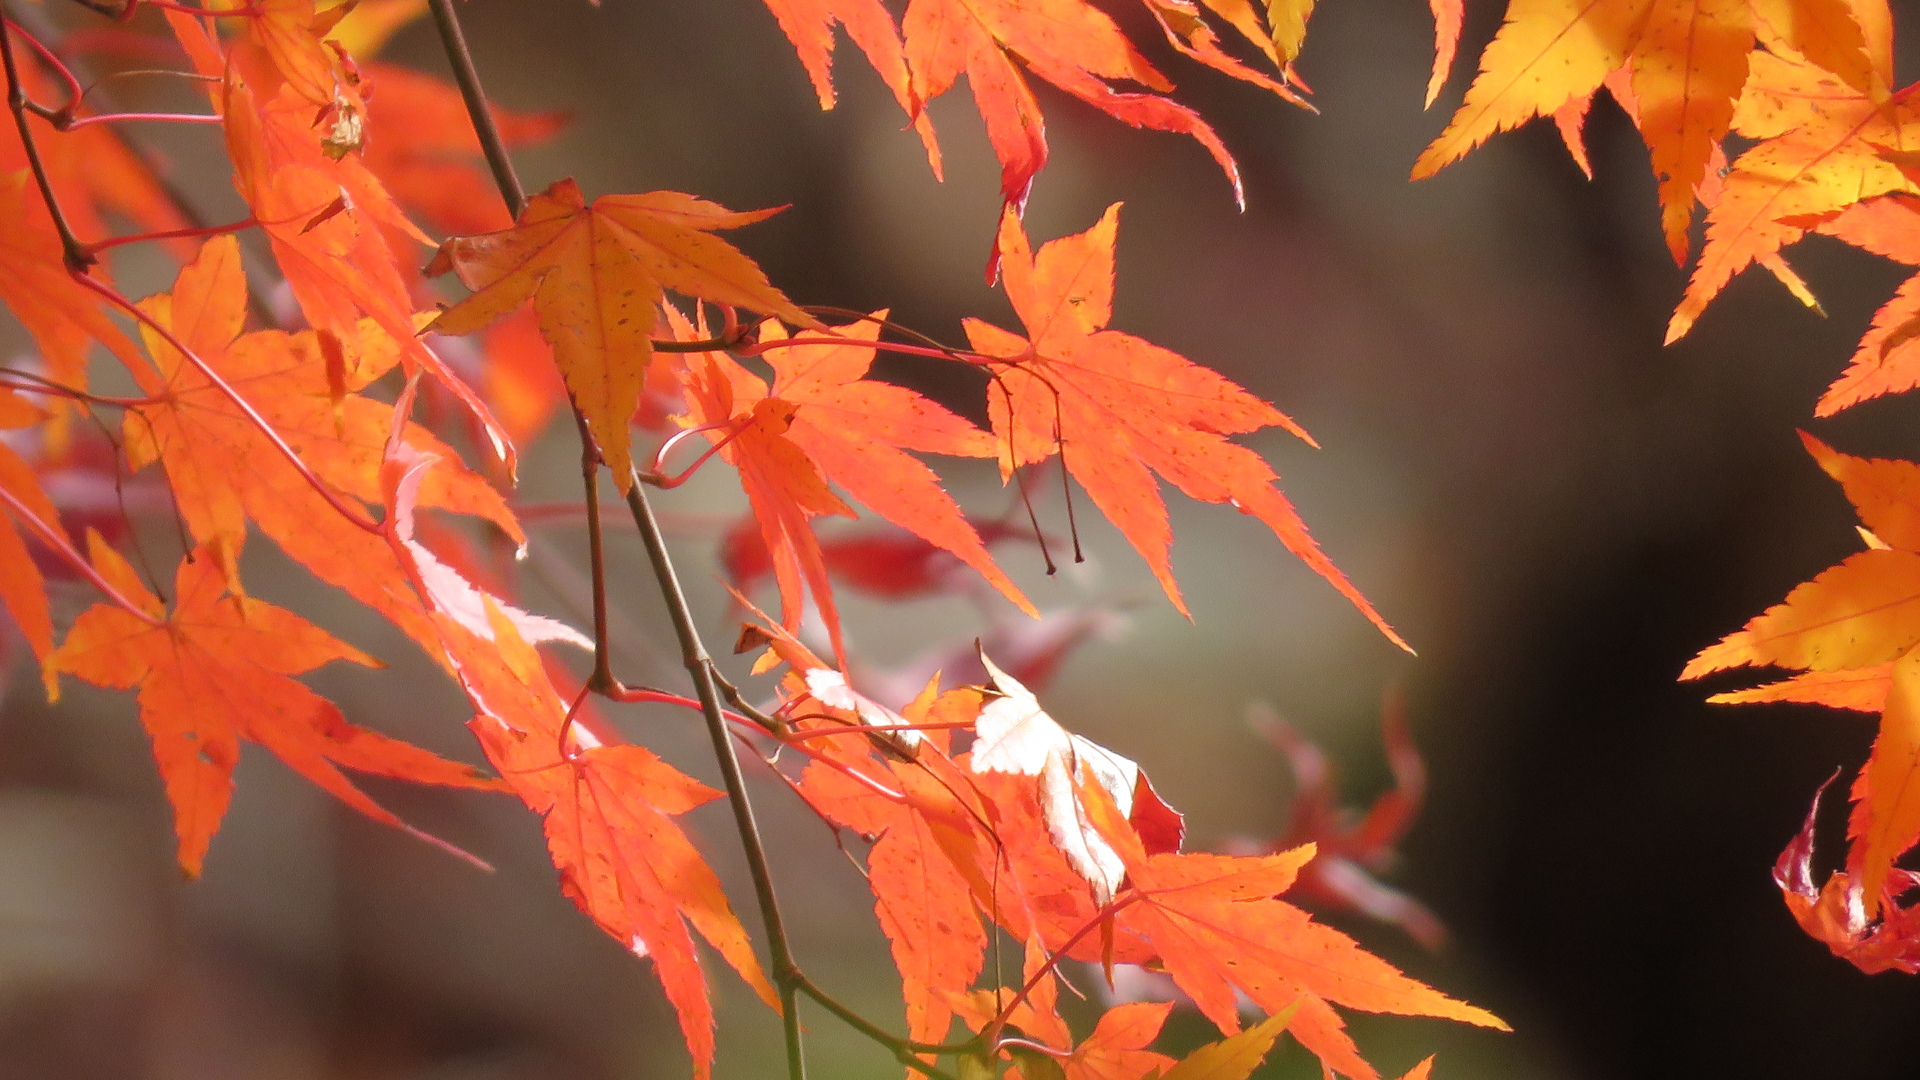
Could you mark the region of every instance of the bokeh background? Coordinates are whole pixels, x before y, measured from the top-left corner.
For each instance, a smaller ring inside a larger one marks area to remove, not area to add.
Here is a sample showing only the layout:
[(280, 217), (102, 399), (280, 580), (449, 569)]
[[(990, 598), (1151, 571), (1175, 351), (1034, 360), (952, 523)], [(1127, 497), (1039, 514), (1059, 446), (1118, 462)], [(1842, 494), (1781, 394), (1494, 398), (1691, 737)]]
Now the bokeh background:
[[(1079, 231), (1123, 199), (1115, 325), (1220, 370), (1297, 418), (1325, 448), (1255, 437), (1324, 546), (1420, 651), (1402, 656), (1250, 519), (1170, 495), (1192, 624), (1175, 615), (1115, 532), (1081, 513), (1089, 561), (1049, 580), (1024, 544), (999, 550), (1043, 608), (1092, 612), (1103, 632), (1073, 654), (1043, 699), (1060, 721), (1144, 763), (1201, 848), (1281, 834), (1293, 783), (1283, 760), (1245, 725), (1248, 703), (1266, 702), (1329, 751), (1356, 806), (1387, 787), (1377, 724), (1383, 690), (1401, 685), (1433, 789), (1393, 881), (1428, 902), (1454, 933), (1448, 949), (1429, 954), (1395, 929), (1335, 915), (1333, 921), (1414, 974), (1509, 1019), (1511, 1036), (1419, 1020), (1356, 1018), (1362, 1049), (1395, 1074), (1434, 1050), (1445, 1078), (1906, 1077), (1920, 1049), (1920, 988), (1903, 975), (1862, 976), (1797, 931), (1767, 875), (1822, 779), (1865, 759), (1873, 720), (1794, 706), (1714, 707), (1674, 678), (1688, 656), (1859, 545), (1844, 498), (1799, 449), (1797, 426), (1855, 453), (1915, 457), (1915, 402), (1894, 398), (1815, 424), (1810, 409), (1901, 271), (1817, 237), (1789, 254), (1827, 304), (1822, 319), (1768, 278), (1744, 275), (1678, 346), (1659, 345), (1684, 279), (1661, 245), (1644, 150), (1617, 108), (1597, 104), (1588, 132), (1598, 180), (1582, 178), (1548, 126), (1531, 125), (1418, 186), (1405, 173), (1457, 101), (1500, 5), (1471, 4), (1462, 67), (1432, 112), (1421, 111), (1432, 23), (1416, 0), (1325, 4), (1300, 64), (1321, 116), (1161, 54), (1130, 5), (1110, 4), (1219, 131), (1246, 171), (1246, 213), (1197, 144), (1124, 128), (1041, 86), (1054, 152), (1026, 215), (1035, 239)], [(488, 876), (347, 812), (255, 753), (201, 882), (177, 879), (166, 807), (129, 700), (72, 686), (56, 710), (16, 665), (0, 725), (0, 1077), (294, 1080), (329, 1077), (461, 1080), (684, 1077), (685, 1053), (649, 970), (614, 948), (555, 892), (535, 821), (500, 799), (368, 785), (408, 819), (496, 863)], [(799, 301), (874, 309), (949, 340), (966, 314), (1015, 325), (981, 273), (997, 211), (997, 171), (961, 92), (934, 104), (949, 174), (938, 184), (879, 82), (843, 41), (839, 108), (822, 114), (775, 23), (757, 0), (685, 3), (471, 0), (463, 6), (480, 66), (503, 104), (573, 111), (570, 134), (519, 159), (530, 185), (574, 174), (589, 192), (684, 189), (738, 208), (792, 204), (737, 240)], [(892, 1017), (894, 988), (860, 883), (819, 824), (763, 783), (781, 886), (809, 969), (877, 1017)], [(388, 672), (326, 671), (314, 681), (356, 720), (467, 757), (462, 700), (406, 643), (259, 551), (248, 579), (394, 664)], [(853, 646), (881, 673), (981, 633), (981, 611), (951, 599), (896, 608), (849, 601)], [(741, 501), (718, 465), (667, 503), (707, 632), (731, 638), (712, 550)], [(670, 641), (630, 538), (614, 541), (623, 675), (670, 681)], [(774, 1076), (778, 1025), (722, 973), (721, 1077)], [(580, 602), (580, 533), (558, 527), (537, 540), (525, 584), (540, 606), (564, 615)], [(611, 713), (626, 731), (704, 776), (693, 718), (639, 707)], [(884, 1056), (819, 1016), (812, 1020), (819, 1076), (896, 1076)], [(525, 497), (571, 498), (576, 453), (565, 431), (530, 450)], [(978, 386), (933, 366), (895, 364), (885, 371), (978, 414)], [(222, 179), (212, 144), (168, 132), (159, 138), (183, 180)], [(990, 517), (1010, 507), (990, 468), (949, 472), (966, 505)], [(444, 71), (428, 26), (395, 37), (389, 58)], [(727, 820), (703, 810), (693, 823), (736, 882)], [(1292, 1048), (1262, 1075), (1309, 1078), (1318, 1067)], [(1052, 494), (1037, 503), (1050, 531), (1064, 530), (1064, 504)], [(1206, 1024), (1182, 1016), (1169, 1040), (1204, 1042)], [(1829, 853), (1840, 845), (1837, 799), (1821, 833)], [(213, 217), (235, 206), (196, 181)]]

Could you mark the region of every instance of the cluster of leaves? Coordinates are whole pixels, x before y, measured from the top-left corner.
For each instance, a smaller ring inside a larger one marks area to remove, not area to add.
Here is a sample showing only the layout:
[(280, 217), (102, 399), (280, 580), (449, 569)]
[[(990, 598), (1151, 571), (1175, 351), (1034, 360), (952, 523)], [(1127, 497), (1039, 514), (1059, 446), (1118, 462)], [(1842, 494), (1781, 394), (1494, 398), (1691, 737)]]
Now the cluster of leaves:
[[(1684, 336), (1731, 277), (1758, 263), (1810, 307), (1818, 302), (1781, 252), (1812, 231), (1909, 265), (1920, 265), (1920, 124), (1912, 86), (1895, 88), (1892, 13), (1882, 0), (1513, 0), (1457, 115), (1414, 167), (1415, 177), (1431, 174), (1495, 133), (1540, 115), (1553, 118), (1579, 166), (1590, 171), (1579, 135), (1594, 95), (1604, 87), (1642, 132), (1659, 186), (1663, 230), (1676, 260), (1685, 262), (1693, 221), (1704, 211), (1704, 243), (1668, 329), (1668, 341)], [(1802, 673), (1765, 686), (1713, 696), (1719, 702), (1797, 701), (1881, 714), (1872, 756), (1854, 781), (1845, 867), (1818, 884), (1813, 875), (1813, 816), (1780, 857), (1774, 876), (1804, 930), (1865, 971), (1920, 971), (1920, 915), (1900, 901), (1920, 880), (1895, 864), (1920, 840), (1920, 617), (1920, 464), (1850, 457), (1806, 436), (1812, 457), (1842, 485), (1860, 515), (1866, 549), (1813, 579), (1687, 664), (1683, 679), (1746, 665), (1792, 668)], [(1820, 417), (1920, 383), (1920, 280), (1915, 277), (1877, 313), (1848, 366), (1814, 407)], [(1729, 137), (1747, 148), (1728, 159)]]
[[(1182, 823), (1135, 763), (1059, 726), (1020, 678), (1039, 683), (1089, 624), (1053, 613), (1054, 628), (1000, 654), (1017, 676), (978, 650), (979, 685), (926, 684), (886, 700), (849, 660), (834, 599), (835, 577), (896, 597), (986, 586), (1038, 616), (988, 548), (1021, 530), (976, 525), (917, 454), (994, 458), (1007, 484), (1057, 466), (1131, 541), (1181, 612), (1160, 483), (1256, 517), (1398, 644), (1398, 636), (1316, 546), (1262, 459), (1230, 437), (1271, 427), (1307, 435), (1270, 404), (1179, 355), (1111, 328), (1118, 206), (1083, 233), (1033, 246), (1018, 214), (1047, 149), (1030, 73), (1131, 124), (1191, 135), (1239, 182), (1223, 144), (1102, 10), (1081, 0), (912, 0), (899, 21), (876, 0), (768, 0), (827, 105), (833, 28), (843, 25), (885, 79), (940, 169), (927, 103), (966, 73), (1004, 173), (993, 263), (1026, 333), (968, 319), (963, 350), (869, 315), (798, 306), (717, 233), (764, 219), (674, 191), (589, 197), (568, 179), (526, 198), (505, 151), (557, 132), (560, 118), (489, 108), (467, 57), (452, 0), (98, 0), (83, 5), (117, 21), (98, 34), (205, 87), (205, 114), (114, 112), (35, 7), (1, 31), (12, 123), (0, 138), (0, 297), (39, 346), (38, 361), (0, 371), (0, 598), (56, 696), (63, 676), (134, 692), (175, 817), (182, 871), (197, 876), (227, 807), (241, 741), (254, 742), (365, 815), (404, 828), (341, 770), (510, 794), (541, 818), (563, 891), (621, 946), (651, 959), (702, 1078), (715, 1056), (714, 1017), (695, 939), (706, 941), (781, 1016), (799, 1076), (801, 998), (839, 1016), (921, 1073), (1124, 1080), (1246, 1077), (1285, 1027), (1339, 1075), (1374, 1080), (1335, 1007), (1503, 1024), (1404, 975), (1283, 898), (1304, 872), (1323, 900), (1365, 906), (1339, 867), (1377, 862), (1405, 819), (1406, 798), (1355, 834), (1322, 813), (1294, 847), (1250, 856), (1182, 853)], [(898, 1037), (842, 1006), (801, 971), (785, 936), (738, 758), (741, 747), (826, 822), (862, 838), (877, 916), (900, 968), (907, 1034)], [(379, 662), (246, 589), (241, 553), (256, 536), (402, 630), (464, 690), (487, 773), (355, 725), (296, 678), (331, 661)], [(718, 673), (695, 629), (647, 498), (716, 456), (734, 468), (752, 510), (722, 552), (742, 591), (771, 578), (778, 615), (750, 611), (740, 651), (766, 647), (755, 674), (780, 673), (773, 703), (756, 707)], [(565, 412), (580, 430), (594, 592), (593, 634), (521, 609), (490, 551), (525, 549), (523, 516), (502, 492), (521, 445)], [(705, 717), (753, 876), (765, 937), (756, 945), (677, 817), (722, 795), (618, 735), (592, 712), (592, 695), (695, 709)], [(600, 497), (604, 467), (646, 542), (697, 696), (620, 684), (610, 671)], [(1174, 49), (1300, 103), (1292, 68), (1311, 3), (1146, 0)], [(1179, 1063), (1150, 1049), (1171, 1003), (1121, 1003), (1078, 1038), (1055, 1008), (1068, 962), (1155, 971), (1226, 1036)], [(204, 124), (219, 131), (248, 219), (205, 226), (111, 125), (128, 120)], [(986, 431), (906, 388), (868, 377), (878, 350), (975, 367), (987, 374)], [(387, 33), (431, 8), (462, 86), (372, 59)], [(105, 253), (136, 240), (162, 243), (181, 263), (171, 290), (134, 302), (116, 288)], [(177, 523), (181, 556), (168, 591), (127, 522), (140, 500)], [(1004, 942), (1026, 955), (1020, 985), (981, 985), (987, 956)], [(814, 518), (858, 516), (856, 502), (887, 524), (822, 542)], [(48, 586), (93, 591), (94, 605), (59, 627)], [(542, 644), (593, 652), (585, 687)], [(664, 464), (688, 435), (710, 447), (679, 474)], [(1251, 63), (1224, 50), (1209, 16), (1242, 37)], [(451, 273), (468, 289), (453, 303), (428, 279)], [(1316, 864), (1314, 837), (1333, 841), (1332, 863)], [(1459, 29), (1440, 4), (1444, 52)]]

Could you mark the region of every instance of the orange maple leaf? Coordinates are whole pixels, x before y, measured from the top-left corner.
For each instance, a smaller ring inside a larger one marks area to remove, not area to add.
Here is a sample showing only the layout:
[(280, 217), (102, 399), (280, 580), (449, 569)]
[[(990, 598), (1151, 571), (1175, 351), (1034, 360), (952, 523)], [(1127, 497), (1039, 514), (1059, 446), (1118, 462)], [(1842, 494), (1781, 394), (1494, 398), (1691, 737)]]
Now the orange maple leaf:
[[(866, 862), (867, 877), (875, 898), (875, 912), (900, 975), (909, 1039), (937, 1043), (947, 1037), (956, 998), (970, 986), (983, 968), (988, 939), (975, 905), (975, 891), (951, 854), (971, 846), (974, 839), (970, 826), (934, 810), (951, 801), (923, 768), (896, 761), (880, 763), (861, 751), (852, 767), (879, 773), (904, 794), (901, 801), (887, 800), (840, 770), (819, 762), (808, 765), (799, 782), (799, 790), (821, 816), (872, 839)], [(814, 740), (835, 749), (848, 749), (848, 738)], [(945, 732), (925, 732), (943, 747)]]
[[(249, 520), (322, 579), (347, 590), (426, 644), (433, 639), (383, 543), (316, 492), (250, 418), (183, 355), (144, 326), (155, 369), (135, 371), (151, 401), (131, 409), (123, 428), (129, 463), (135, 470), (157, 459), (165, 468), (182, 516), (195, 540), (239, 546)], [(394, 420), (393, 407), (357, 393), (399, 364), (400, 346), (372, 323), (357, 324), (347, 340), (329, 339), (314, 331), (240, 333), (247, 312), (246, 290), (238, 244), (231, 236), (212, 239), (180, 274), (173, 292), (142, 300), (142, 308), (235, 388), (322, 484), (354, 504), (381, 501), (380, 467)], [(421, 500), (427, 505), (485, 517), (518, 541), (524, 537), (501, 495), (420, 425), (406, 424), (405, 442), (439, 459), (422, 485)]]
[[(1251, 67), (1223, 50), (1217, 34), (1192, 0), (1145, 0), (1145, 5), (1171, 43), (1180, 52), (1197, 61), (1240, 80), (1263, 87), (1295, 105), (1311, 108), (1296, 88), (1297, 82), (1291, 86), (1291, 61), (1298, 52), (1299, 40), (1291, 40), (1291, 52), (1283, 58), (1279, 30), (1269, 33), (1249, 0), (1205, 0), (1206, 6), (1257, 47), (1284, 76), (1279, 80)], [(1276, 14), (1284, 9), (1278, 3), (1266, 7)], [(1304, 36), (1304, 18), (1299, 27)]]
[[(929, 467), (904, 451), (988, 458), (995, 453), (990, 435), (910, 389), (867, 378), (881, 325), (870, 320), (830, 329), (841, 341), (783, 346), (788, 334), (771, 320), (760, 328), (760, 342), (775, 376), (771, 387), (727, 357), (708, 354), (705, 369), (688, 375), (690, 415), (695, 424), (715, 426), (709, 437), (741, 472), (782, 592), (783, 612), (791, 621), (801, 610), (795, 586), (803, 576), (818, 598), (827, 591), (825, 558), (804, 517), (844, 511), (815, 490), (816, 481), (834, 484), (878, 515), (963, 561), (1027, 614), (1038, 613), (994, 561), (978, 533)], [(674, 319), (676, 336), (698, 333)], [(796, 504), (802, 517), (795, 523), (795, 508), (778, 505), (783, 498)], [(833, 610), (829, 599), (822, 601), (823, 615)]]
[(494, 453), (513, 472), (516, 450), (479, 396), (417, 337), (409, 291), (386, 235), (392, 233), (430, 244), (355, 153), (334, 153), (312, 126), (313, 105), (281, 80), (258, 44), (243, 38), (229, 54), (199, 18), (171, 9), (163, 12), (198, 73), (215, 82), (208, 95), (222, 119), (236, 187), (269, 240), (276, 262), (310, 326), (344, 339), (353, 336), (362, 317), (371, 318), (400, 345), (407, 370), (428, 370), (476, 418)]
[[(1920, 325), (1920, 272), (1901, 284), (1893, 296), (1874, 314), (1870, 328), (1862, 338), (1845, 372), (1829, 387), (1816, 406), (1815, 415), (1824, 417), (1874, 397), (1908, 390), (1920, 384), (1920, 336), (1914, 333)], [(1920, 196), (1894, 194), (1858, 202), (1818, 226), (1818, 231), (1898, 262), (1920, 268)]]
[(38, 194), (25, 171), (0, 177), (0, 299), (34, 338), (52, 378), (75, 389), (86, 386), (86, 355), (93, 342), (100, 342), (126, 363), (139, 363), (133, 342), (101, 311), (101, 297), (69, 278), (58, 238)]
[(1130, 830), (1117, 825), (1111, 805), (1096, 793), (1088, 801), (1094, 821), (1126, 862), (1131, 888), (1113, 905), (1118, 926), (1151, 942), (1165, 969), (1211, 1021), (1229, 1034), (1239, 1030), (1236, 991), (1274, 1015), (1298, 1006), (1289, 1029), (1331, 1071), (1366, 1080), (1378, 1075), (1359, 1055), (1330, 1003), (1365, 1011), (1442, 1017), (1504, 1030), (1508, 1027), (1491, 1013), (1448, 997), (1405, 975), (1334, 930), (1313, 922), (1306, 913), (1279, 898), (1314, 854), (1312, 844), (1271, 856), (1243, 857), (1197, 854), (1146, 854)]
[(468, 724), (509, 789), (545, 820), (547, 842), (566, 895), (616, 941), (637, 955), (650, 956), (680, 1022), (700, 1080), (708, 1076), (714, 1051), (713, 1012), (687, 922), (714, 946), (771, 1008), (780, 1006), (715, 875), (672, 819), (720, 794), (681, 774), (642, 747), (612, 744), (581, 693), (570, 710), (533, 644), (561, 639), (588, 649), (592, 643), (563, 624), (507, 606), (465, 580), (413, 539), (419, 492), (434, 465), (433, 456), (395, 441), (380, 476), (387, 508), (381, 535), (426, 607), (440, 656), (460, 682), (477, 714)]
[(1171, 1003), (1129, 1002), (1115, 1005), (1102, 1014), (1093, 1032), (1075, 1048), (1065, 1067), (1069, 1080), (1144, 1080), (1149, 1077), (1163, 1076), (1176, 1064), (1174, 1059), (1149, 1049), (1173, 1007)]
[(1681, 674), (1686, 680), (1747, 663), (1806, 669), (1813, 675), (1718, 700), (1806, 700), (1855, 708), (1877, 708), (1883, 715), (1872, 753), (1854, 785), (1847, 872), (1857, 880), (1867, 919), (1875, 915), (1897, 859), (1920, 839), (1920, 785), (1912, 782), (1920, 765), (1920, 630), (1920, 465), (1898, 461), (1862, 459), (1839, 454), (1804, 433), (1802, 439), (1821, 466), (1844, 486), (1874, 544), (1791, 591), (1786, 599), (1695, 657)]
[(972, 318), (965, 324), (970, 343), (992, 363), (987, 408), (999, 446), (1003, 481), (1017, 469), (1060, 454), (1068, 471), (1146, 560), (1177, 609), (1187, 614), (1170, 565), (1171, 529), (1154, 474), (1164, 477), (1193, 499), (1232, 505), (1264, 522), (1286, 547), (1339, 590), (1393, 642), (1408, 647), (1314, 542), (1289, 501), (1275, 488), (1275, 473), (1257, 454), (1226, 437), (1276, 425), (1313, 444), (1304, 431), (1286, 416), (1223, 377), (1142, 339), (1106, 328), (1112, 308), (1114, 253), (1119, 204), (1114, 204), (1090, 231), (1048, 242), (1034, 255), (1019, 220), (1010, 210), (1003, 213), (999, 239), (1007, 293), (1031, 337), (1025, 339)]
[(937, 179), (943, 172), (939, 147), (930, 121), (912, 87), (898, 27), (880, 0), (765, 0), (769, 8), (796, 51), (809, 76), (823, 110), (832, 110), (837, 100), (830, 73), (836, 24), (843, 26), (909, 117), (925, 148)]
[(1864, 199), (1894, 191), (1920, 191), (1883, 152), (1920, 148), (1920, 116), (1907, 90), (1880, 101), (1809, 62), (1755, 52), (1748, 82), (1731, 126), (1738, 134), (1763, 141), (1741, 154), (1708, 202), (1706, 241), (1682, 299), (1668, 325), (1668, 343), (1686, 335), (1713, 297), (1748, 264), (1759, 262), (1777, 275), (1806, 304), (1817, 307), (1810, 290), (1786, 267), (1778, 252), (1805, 235), (1807, 224)]
[(644, 384), (663, 286), (699, 299), (742, 307), (808, 327), (818, 324), (773, 287), (751, 260), (711, 233), (765, 219), (776, 210), (734, 214), (711, 202), (675, 192), (604, 196), (589, 205), (575, 182), (563, 179), (529, 200), (516, 227), (482, 235), (452, 238), (442, 245), (428, 273), (455, 272), (474, 294), (443, 312), (427, 329), (444, 334), (470, 334), (505, 316), (531, 298), (577, 407), (586, 417), (619, 488), (625, 492), (632, 480), (628, 425)]
[(174, 609), (169, 615), (122, 556), (90, 534), (92, 564), (138, 611), (101, 603), (82, 613), (61, 646), (46, 661), (50, 671), (68, 673), (100, 686), (139, 690), (138, 703), (175, 816), (180, 866), (196, 877), (231, 796), (233, 771), (242, 739), (264, 745), (295, 771), (374, 820), (413, 831), (354, 786), (338, 767), (420, 782), (495, 791), (501, 785), (470, 767), (347, 722), (332, 704), (292, 678), (337, 659), (377, 667), (378, 662), (284, 609), (228, 590), (235, 554), (219, 545), (203, 546), (181, 561), (174, 583)]
[[(1867, 60), (1865, 33), (1844, 0), (1514, 0), (1496, 37), (1483, 54), (1480, 72), (1448, 127), (1420, 157), (1412, 170), (1416, 179), (1430, 176), (1492, 135), (1538, 116), (1553, 115), (1566, 135), (1579, 127), (1570, 107), (1583, 116), (1586, 101), (1610, 76), (1621, 75), (1620, 91), (1633, 99), (1630, 110), (1648, 148), (1659, 189), (1663, 231), (1676, 262), (1684, 261), (1696, 194), (1712, 208), (1722, 193), (1711, 168), (1727, 131), (1738, 127), (1735, 104), (1751, 91), (1749, 70), (1756, 40), (1840, 75), (1861, 96), (1884, 99), (1887, 87)], [(1570, 136), (1568, 145), (1585, 171), (1584, 154)], [(1441, 73), (1437, 65), (1428, 103)], [(1438, 42), (1447, 49), (1444, 27)]]
[(1511, 0), (1501, 27), (1480, 58), (1480, 69), (1461, 106), (1440, 136), (1422, 152), (1412, 169), (1413, 179), (1427, 178), (1462, 157), (1497, 132), (1514, 128), (1537, 116), (1550, 115), (1564, 105), (1593, 93), (1610, 73), (1626, 63), (1637, 40), (1651, 0)]
[(831, 490), (814, 462), (786, 434), (798, 411), (792, 404), (764, 395), (766, 385), (728, 356), (692, 353), (682, 377), (690, 424), (715, 427), (711, 435), (722, 458), (735, 468), (768, 552), (782, 604), (782, 624), (796, 631), (804, 615), (806, 596), (812, 596), (837, 658), (845, 664), (839, 617), (820, 544), (810, 522), (814, 516), (858, 516)]
[[(42, 489), (31, 466), (9, 446), (0, 441), (0, 500), (5, 502), (0, 516), (0, 557), (0, 597), (37, 658), (44, 661), (52, 650), (53, 630), (43, 576), (12, 521), (16, 520), (32, 535), (40, 536), (41, 530), (59, 528), (58, 511)], [(10, 422), (0, 422), (0, 429), (18, 426)]]
[(486, 599), (487, 636), (442, 613), (435, 616), (447, 652), (478, 715), (468, 724), (510, 789), (545, 820), (546, 839), (567, 896), (623, 947), (654, 960), (656, 971), (677, 1014), (699, 1079), (709, 1076), (714, 1047), (713, 1012), (688, 923), (713, 945), (769, 1006), (778, 1009), (777, 996), (762, 973), (747, 936), (727, 902), (718, 879), (673, 818), (717, 797), (719, 793), (677, 771), (641, 746), (603, 744), (589, 729), (606, 730), (591, 720), (568, 724), (568, 707), (555, 690), (542, 661), (501, 608)]
[[(1209, 151), (1232, 184), (1236, 203), (1244, 203), (1237, 166), (1211, 127), (1193, 111), (1162, 96), (1173, 87), (1134, 47), (1110, 17), (1084, 0), (1044, 0), (1032, 3), (969, 3), (964, 0), (910, 0), (902, 23), (914, 97), (928, 103), (951, 88), (964, 72), (1002, 169), (1002, 198), (1009, 209), (1023, 206), (1033, 179), (1048, 158), (1043, 116), (1015, 57), (1037, 76), (1129, 125), (1190, 135)], [(1109, 83), (1123, 80), (1142, 84), (1152, 93), (1116, 91)]]

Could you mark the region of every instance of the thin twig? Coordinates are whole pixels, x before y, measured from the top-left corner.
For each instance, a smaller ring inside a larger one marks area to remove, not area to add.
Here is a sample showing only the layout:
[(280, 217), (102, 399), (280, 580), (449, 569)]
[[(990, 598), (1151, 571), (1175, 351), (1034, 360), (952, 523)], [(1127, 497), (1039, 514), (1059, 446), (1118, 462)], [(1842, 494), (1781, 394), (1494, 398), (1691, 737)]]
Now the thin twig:
[[(29, 7), (15, 12), (10, 20), (29, 43), (39, 47), (50, 66), (58, 62), (56, 74), (73, 85), (93, 76), (85, 65), (74, 59), (62, 58), (44, 42), (56, 30), (44, 9)], [(248, 281), (248, 306), (262, 326), (280, 326), (282, 321), (266, 300), (275, 283), (264, 268), (265, 260), (248, 260), (245, 268)], [(158, 169), (152, 169), (152, 179), (176, 211), (195, 230), (227, 231), (228, 227), (211, 225), (175, 179)], [(93, 254), (135, 239), (170, 239), (169, 233), (134, 238), (111, 238), (88, 245), (87, 250)], [(102, 79), (95, 79), (93, 85), (82, 96), (92, 95), (98, 108), (113, 111), (119, 109), (109, 92), (96, 92)], [(122, 135), (121, 139), (150, 163), (150, 155), (132, 136)], [(218, 82), (217, 78), (178, 71), (180, 76)], [(129, 2), (123, 10), (130, 14), (136, 6)], [(193, 233), (182, 233), (183, 238)]]
[(4, 65), (8, 86), (8, 107), (13, 116), (28, 164), (61, 242), (63, 259), (69, 271), (81, 276), (97, 261), (86, 246), (78, 240), (65, 216), (55, 192), (29, 123), (29, 101), (12, 46), (13, 33), (25, 31), (6, 20), (0, 23), (0, 60)]
[(798, 983), (798, 989), (855, 1030), (889, 1049), (903, 1064), (935, 1080), (951, 1080), (950, 1074), (922, 1060), (919, 1054), (961, 1054), (975, 1052), (984, 1047), (984, 1040), (978, 1037), (965, 1043), (947, 1044), (926, 1044), (898, 1038), (877, 1027), (853, 1010), (838, 1001), (802, 974)]
[(804, 980), (795, 963), (776, 896), (766, 852), (721, 705), (713, 662), (702, 642), (662, 534), (641, 483), (629, 483), (627, 499), (630, 512), (638, 528), (680, 644), (684, 663), (695, 686), (725, 785), (765, 926), (775, 982), (780, 991), (790, 1080), (805, 1080), (806, 1072), (796, 993)]

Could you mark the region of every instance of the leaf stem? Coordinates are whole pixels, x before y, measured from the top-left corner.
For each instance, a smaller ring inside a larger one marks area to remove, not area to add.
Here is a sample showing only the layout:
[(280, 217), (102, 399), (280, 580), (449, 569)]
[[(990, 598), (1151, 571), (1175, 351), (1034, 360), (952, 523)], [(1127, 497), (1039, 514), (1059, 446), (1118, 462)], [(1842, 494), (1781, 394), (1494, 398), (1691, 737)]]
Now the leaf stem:
[(54, 524), (44, 521), (10, 490), (0, 485), (0, 502), (44, 545), (76, 570), (115, 604), (150, 626), (160, 627), (165, 623), (128, 598), (96, 570), (91, 563), (74, 549)]
[(916, 1057), (923, 1054), (954, 1055), (978, 1053), (986, 1047), (986, 1036), (978, 1035), (959, 1043), (928, 1043), (895, 1037), (867, 1021), (852, 1009), (837, 1000), (803, 974), (800, 989), (848, 1025), (891, 1050), (904, 1064), (930, 1077), (943, 1077), (947, 1074)]
[(701, 639), (662, 534), (642, 484), (630, 483), (626, 503), (640, 533), (681, 648), (683, 662), (694, 684), (733, 812), (768, 939), (775, 983), (780, 990), (789, 1080), (805, 1080), (806, 1070), (796, 997), (805, 980), (795, 963), (774, 888), (766, 851), (723, 710), (714, 665)]
[(836, 336), (798, 336), (778, 340), (758, 343), (733, 350), (734, 354), (741, 357), (754, 357), (777, 348), (829, 345), (871, 348), (903, 354), (950, 360), (981, 366), (997, 362), (1006, 362), (1005, 358), (986, 357), (980, 354), (940, 347), (936, 348), (884, 341), (868, 341)]

